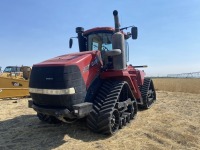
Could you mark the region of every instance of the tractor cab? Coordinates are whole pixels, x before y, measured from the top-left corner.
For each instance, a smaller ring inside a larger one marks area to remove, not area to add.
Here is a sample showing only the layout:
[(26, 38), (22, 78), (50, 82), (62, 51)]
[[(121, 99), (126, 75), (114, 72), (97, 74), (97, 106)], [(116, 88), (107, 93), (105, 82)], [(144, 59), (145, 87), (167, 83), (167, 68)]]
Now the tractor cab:
[(31, 71), (31, 67), (27, 66), (20, 66), (22, 67), (16, 66), (7, 66), (4, 70), (2, 74), (1, 73), (1, 77), (8, 77), (20, 79), (27, 79), (25, 80), (29, 79)]
[[(78, 35), (79, 51), (81, 52), (86, 51), (99, 50), (101, 53), (102, 60), (105, 67), (109, 69), (117, 68), (118, 69), (125, 68), (127, 62), (129, 57), (128, 54), (129, 48), (127, 40), (128, 39), (132, 36), (133, 40), (137, 38), (137, 27), (134, 27), (130, 26), (132, 27), (131, 32), (132, 33), (128, 32), (126, 33), (122, 31), (130, 27), (127, 27), (123, 28), (118, 31), (115, 31), (115, 29), (111, 27), (98, 27), (90, 29), (85, 31), (82, 27), (78, 27), (76, 28), (76, 32)], [(118, 55), (119, 55), (117, 59), (116, 57), (115, 64), (117, 64), (113, 66), (113, 59)], [(71, 37), (69, 43), (71, 49), (73, 41)], [(119, 68), (120, 64), (123, 64), (123, 66)], [(118, 33), (118, 37), (116, 37), (116, 33)], [(118, 62), (120, 63), (118, 65), (117, 61)]]
[(16, 66), (7, 66), (4, 70), (3, 72), (5, 73), (8, 72), (6, 73), (16, 72), (20, 72), (20, 67)]
[(114, 29), (110, 28), (93, 28), (95, 29), (91, 29), (84, 32), (84, 36), (86, 37), (87, 49), (88, 51), (93, 50), (107, 51), (111, 51), (112, 49), (112, 36), (114, 33)]
[(85, 36), (86, 40), (86, 50), (88, 51), (99, 50), (101, 53), (101, 57), (105, 68), (113, 68), (112, 57), (107, 55), (107, 54), (113, 50), (112, 39), (112, 35), (114, 34), (114, 30), (113, 28), (109, 28), (103, 27), (101, 28), (94, 28), (86, 31), (82, 34)]

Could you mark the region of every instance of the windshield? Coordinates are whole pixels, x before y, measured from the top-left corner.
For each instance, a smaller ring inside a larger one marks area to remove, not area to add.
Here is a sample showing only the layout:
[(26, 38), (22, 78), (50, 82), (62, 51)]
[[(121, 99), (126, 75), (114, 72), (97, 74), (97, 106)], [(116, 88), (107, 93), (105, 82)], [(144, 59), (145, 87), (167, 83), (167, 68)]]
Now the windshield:
[(20, 67), (6, 67), (4, 70), (4, 72), (20, 72)]
[(112, 50), (112, 34), (110, 33), (97, 33), (93, 34), (90, 34), (88, 37), (88, 50), (97, 50), (104, 51), (108, 51)]

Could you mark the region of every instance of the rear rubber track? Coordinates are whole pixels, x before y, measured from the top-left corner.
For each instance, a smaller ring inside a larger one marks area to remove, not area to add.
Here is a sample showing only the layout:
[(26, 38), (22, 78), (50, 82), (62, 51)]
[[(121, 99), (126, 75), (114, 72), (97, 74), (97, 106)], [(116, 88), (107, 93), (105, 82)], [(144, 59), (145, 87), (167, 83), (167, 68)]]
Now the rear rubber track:
[(144, 84), (140, 87), (141, 95), (142, 95), (143, 103), (143, 104), (139, 106), (144, 109), (149, 109), (156, 100), (156, 94), (153, 82), (151, 78), (145, 78), (144, 80)]

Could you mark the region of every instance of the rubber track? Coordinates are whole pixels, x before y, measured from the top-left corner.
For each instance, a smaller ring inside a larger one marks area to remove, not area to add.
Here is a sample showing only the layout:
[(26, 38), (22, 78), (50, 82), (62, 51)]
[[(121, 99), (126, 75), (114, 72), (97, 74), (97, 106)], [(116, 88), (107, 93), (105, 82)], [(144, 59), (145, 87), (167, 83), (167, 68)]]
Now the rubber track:
[(146, 104), (147, 102), (148, 95), (148, 91), (150, 87), (150, 83), (153, 81), (149, 78), (145, 78), (144, 80), (144, 84), (140, 87), (140, 90), (144, 104), (140, 106), (142, 106), (142, 107), (147, 109), (148, 108)]
[(106, 134), (111, 134), (110, 122), (109, 118), (111, 117), (111, 114), (119, 97), (121, 90), (125, 82), (121, 81), (113, 81), (107, 80), (109, 81), (105, 81), (98, 92), (98, 93), (95, 99), (94, 100), (93, 106), (93, 110), (89, 115), (87, 118), (87, 124), (89, 128), (95, 132)]

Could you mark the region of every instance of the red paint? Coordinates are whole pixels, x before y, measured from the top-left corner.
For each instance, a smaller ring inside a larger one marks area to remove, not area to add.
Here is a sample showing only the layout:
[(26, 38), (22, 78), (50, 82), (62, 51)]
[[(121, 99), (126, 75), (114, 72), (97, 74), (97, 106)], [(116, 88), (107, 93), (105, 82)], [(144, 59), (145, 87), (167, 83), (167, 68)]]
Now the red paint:
[(139, 86), (143, 85), (145, 73), (143, 71), (137, 70), (132, 66), (127, 66), (127, 68), (123, 70), (108, 70), (100, 73), (102, 65), (102, 63), (100, 51), (85, 51), (87, 52), (82, 52), (64, 55), (53, 58), (45, 61), (38, 64), (34, 65), (34, 67), (53, 66), (64, 66), (77, 65), (79, 68), (81, 73), (87, 89), (88, 89), (93, 80), (94, 80), (99, 74), (102, 79), (115, 79), (125, 81), (127, 81), (136, 99), (140, 101), (141, 95), (140, 91), (138, 86)]
[[(102, 32), (100, 31), (104, 32), (107, 31), (105, 32), (109, 32), (114, 33), (115, 31), (116, 30), (112, 27), (97, 27), (95, 28), (94, 28), (87, 30), (82, 34), (86, 35), (91, 34), (93, 32)], [(125, 36), (126, 34), (126, 33), (122, 31), (120, 32), (123, 33)]]
[(136, 99), (140, 100), (141, 96), (141, 94), (138, 86), (143, 85), (144, 79), (144, 75), (146, 74), (142, 71), (137, 70), (133, 67), (131, 66), (127, 66), (127, 68), (123, 70), (108, 70), (104, 72), (101, 73), (100, 76), (102, 79), (115, 79), (125, 81), (127, 81)]
[(85, 35), (86, 35), (92, 32), (96, 32), (97, 30), (97, 32), (101, 31), (112, 32), (114, 33), (114, 28), (110, 27), (95, 27), (97, 28), (93, 28), (85, 31), (84, 34)]
[(84, 81), (86, 85), (86, 87), (87, 89), (95, 77), (99, 75), (102, 64), (101, 56), (100, 55), (100, 51), (88, 51), (86, 52), (81, 52), (70, 54), (59, 56), (42, 62), (38, 64), (34, 65), (34, 67), (38, 67), (57, 66), (64, 66), (77, 65), (79, 68), (82, 75)]

